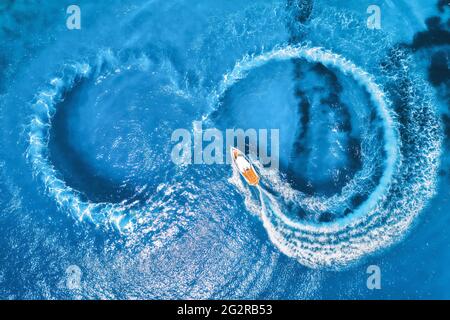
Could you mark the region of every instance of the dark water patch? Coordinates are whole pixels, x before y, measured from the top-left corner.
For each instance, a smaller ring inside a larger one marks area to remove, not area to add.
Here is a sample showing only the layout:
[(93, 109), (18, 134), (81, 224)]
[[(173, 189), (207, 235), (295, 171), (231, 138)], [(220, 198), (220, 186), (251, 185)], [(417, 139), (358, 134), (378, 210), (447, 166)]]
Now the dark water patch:
[(448, 52), (438, 51), (432, 55), (431, 59), (431, 63), (428, 69), (428, 79), (434, 86), (438, 86), (442, 84), (450, 85), (450, 72), (449, 65), (448, 60), (449, 62), (449, 57)]
[[(352, 136), (352, 129), (351, 115), (349, 111), (349, 106), (342, 102), (341, 97), (343, 87), (334, 71), (329, 69), (320, 63), (310, 64), (298, 59), (294, 61), (295, 65), (294, 74), (296, 83), (295, 92), (298, 103), (300, 117), (298, 130), (290, 158), (290, 163), (286, 171), (287, 176), (295, 188), (310, 195), (316, 192), (330, 194), (338, 192), (351, 178), (356, 171), (362, 169), (361, 154), (361, 140)], [(315, 180), (305, 176), (305, 167), (300, 163), (307, 163), (312, 156), (312, 150), (311, 143), (327, 140), (326, 136), (317, 136), (317, 125), (325, 129), (331, 125), (341, 137), (346, 153), (345, 165), (340, 165), (328, 182)], [(313, 87), (307, 88), (304, 80), (310, 76), (321, 80), (313, 85)], [(316, 100), (315, 106), (311, 105), (311, 98)], [(315, 123), (313, 116), (316, 120), (321, 119), (322, 123)], [(319, 97), (318, 101), (313, 97)], [(321, 116), (316, 115), (319, 111)]]
[(13, 40), (19, 39), (21, 35), (20, 33), (8, 27), (4, 26), (2, 28), (2, 33), (6, 39)]
[(437, 7), (439, 11), (440, 12), (442, 13), (446, 10), (444, 9), (449, 7), (449, 3), (448, 0), (439, 0), (437, 3)]
[(302, 23), (303, 23), (307, 22), (311, 15), (313, 8), (314, 1), (312, 0), (288, 0), (287, 3), (287, 7), (288, 11), (290, 11), (295, 22)]
[(299, 151), (298, 147), (299, 148), (298, 144), (305, 138), (307, 131), (307, 127), (310, 120), (310, 110), (311, 106), (309, 101), (306, 95), (303, 91), (298, 88), (296, 88), (295, 92), (296, 96), (299, 101), (299, 106), (298, 106), (301, 116), (300, 120), (301, 124), (301, 128), (299, 133), (298, 134), (298, 138), (296, 141), (296, 147)]
[[(298, 174), (298, 172), (293, 169), (292, 166), (290, 166), (286, 168), (281, 167), (280, 169), (286, 173), (287, 178), (288, 182), (292, 185), (293, 188), (308, 195), (314, 195), (316, 192), (316, 187), (306, 178)], [(293, 160), (298, 160), (297, 158)]]
[[(306, 136), (308, 124), (310, 121), (310, 110), (311, 106), (309, 101), (299, 82), (303, 75), (302, 66), (302, 61), (299, 59), (293, 59), (292, 62), (294, 66), (294, 82), (296, 80), (295, 93), (298, 103), (298, 108), (300, 116), (300, 128), (297, 134), (297, 139), (295, 140), (293, 149), (295, 154), (299, 154), (307, 151), (302, 142)], [(294, 45), (299, 43), (304, 39), (304, 34), (300, 30), (300, 25), (305, 24), (309, 21), (312, 13), (314, 1), (312, 0), (287, 0), (286, 8), (289, 18), (287, 21), (287, 27), (289, 31), (289, 44)]]
[(415, 52), (420, 49), (433, 47), (443, 45), (450, 45), (450, 31), (446, 30), (446, 26), (442, 23), (441, 18), (437, 16), (434, 16), (427, 19), (426, 23), (428, 30), (419, 32), (414, 35), (413, 40), (410, 46)]
[(353, 212), (350, 208), (346, 208), (343, 212), (344, 216), (347, 216)]
[(289, 31), (289, 44), (296, 44), (300, 42), (304, 39), (304, 34), (301, 30), (300, 26), (307, 23), (311, 16), (313, 8), (314, 0), (287, 0), (286, 8), (289, 18), (287, 23), (287, 27)]
[(368, 196), (369, 195), (357, 194), (353, 196), (350, 201), (353, 208), (356, 208), (360, 206), (363, 202), (367, 200)]
[(449, 141), (450, 143), (450, 116), (446, 115), (448, 114), (444, 114), (442, 115), (442, 119), (444, 126), (444, 132), (448, 143)]
[(423, 49), (433, 49), (434, 51), (430, 57), (430, 64), (428, 68), (428, 79), (431, 85), (438, 87), (444, 86), (443, 90), (443, 99), (448, 103), (450, 100), (449, 85), (450, 87), (450, 73), (448, 61), (450, 40), (450, 18), (445, 22), (443, 21), (446, 7), (448, 9), (448, 1), (439, 0), (436, 5), (441, 16), (433, 16), (426, 19), (427, 30), (418, 32), (414, 35), (413, 40), (410, 44), (399, 44), (416, 52)]
[(321, 214), (319, 218), (319, 222), (331, 222), (334, 218), (334, 217), (333, 213), (329, 212), (325, 212)]
[(302, 209), (298, 207), (298, 206), (291, 203), (288, 203), (286, 206), (287, 211), (293, 213), (295, 217), (302, 219), (306, 219), (307, 217), (306, 212)]

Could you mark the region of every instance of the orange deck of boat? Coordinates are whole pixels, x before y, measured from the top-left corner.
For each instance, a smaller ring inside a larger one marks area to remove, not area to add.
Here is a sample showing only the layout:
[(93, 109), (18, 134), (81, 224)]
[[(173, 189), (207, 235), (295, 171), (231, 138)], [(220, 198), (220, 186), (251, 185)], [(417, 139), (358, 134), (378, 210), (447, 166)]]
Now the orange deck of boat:
[(243, 174), (249, 184), (254, 186), (258, 184), (259, 182), (259, 178), (257, 174), (256, 173), (253, 168), (250, 168), (243, 172)]

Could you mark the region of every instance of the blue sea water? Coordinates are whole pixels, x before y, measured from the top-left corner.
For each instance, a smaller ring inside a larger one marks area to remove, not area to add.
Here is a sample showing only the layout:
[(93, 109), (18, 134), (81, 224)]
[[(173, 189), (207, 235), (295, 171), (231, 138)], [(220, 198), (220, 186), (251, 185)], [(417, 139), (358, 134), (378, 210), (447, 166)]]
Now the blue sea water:
[[(68, 1), (4, 1), (0, 3), (0, 295), (1, 299), (328, 299), (450, 299), (450, 234), (447, 230), (450, 176), (449, 141), (449, 7), (444, 1), (380, 1), (381, 30), (367, 28), (368, 8), (372, 1), (262, 0), (250, 1), (204, 0), (77, 2), (81, 10), (81, 30), (69, 30), (66, 25)], [(204, 128), (279, 129), (280, 171), (268, 169), (254, 159), (261, 176), (260, 188), (248, 187), (229, 164), (178, 165), (171, 161), (172, 131), (182, 128), (194, 133), (199, 120)], [(370, 264), (381, 269), (381, 289), (369, 290), (366, 283)]]

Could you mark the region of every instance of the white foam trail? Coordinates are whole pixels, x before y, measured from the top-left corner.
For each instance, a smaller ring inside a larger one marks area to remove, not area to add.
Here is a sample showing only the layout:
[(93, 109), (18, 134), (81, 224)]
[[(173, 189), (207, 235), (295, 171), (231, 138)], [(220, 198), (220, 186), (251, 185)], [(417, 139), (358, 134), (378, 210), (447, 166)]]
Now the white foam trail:
[(34, 174), (42, 180), (48, 193), (56, 202), (59, 207), (68, 211), (79, 221), (87, 220), (98, 226), (112, 227), (120, 232), (129, 232), (133, 229), (134, 221), (139, 209), (133, 207), (133, 204), (126, 205), (122, 203), (96, 203), (83, 199), (80, 192), (67, 185), (65, 181), (61, 179), (59, 174), (48, 157), (49, 152), (48, 148), (50, 131), (53, 116), (56, 112), (57, 105), (61, 102), (66, 92), (71, 90), (77, 82), (95, 75), (97, 80), (105, 78), (108, 73), (101, 70), (102, 68), (113, 69), (115, 74), (120, 72), (118, 61), (111, 52), (107, 50), (98, 55), (95, 71), (88, 63), (76, 63), (65, 66), (62, 76), (52, 79), (47, 88), (38, 93), (32, 106), (33, 114), (30, 122), (28, 135), (29, 139), (29, 144), (26, 155), (33, 167)]
[[(358, 191), (356, 183), (362, 182), (361, 175), (369, 174), (370, 170), (364, 170), (356, 175), (352, 182), (342, 190), (342, 196), (323, 199), (323, 203), (318, 202), (319, 198), (308, 197), (293, 189), (278, 177), (272, 174), (265, 176), (265, 182), (286, 198), (274, 197), (266, 190), (259, 188), (261, 205), (261, 218), (271, 240), (282, 252), (309, 267), (339, 269), (347, 266), (367, 255), (392, 244), (403, 236), (434, 191), (440, 145), (439, 124), (434, 113), (433, 105), (425, 101), (410, 101), (411, 112), (426, 108), (429, 112), (429, 126), (410, 133), (419, 136), (412, 142), (420, 144), (419, 155), (407, 160), (401, 153), (402, 143), (390, 102), (373, 77), (350, 61), (337, 54), (317, 47), (285, 46), (259, 55), (247, 56), (237, 63), (231, 72), (225, 75), (217, 90), (210, 96), (210, 103), (213, 109), (219, 107), (221, 98), (230, 87), (247, 75), (249, 71), (270, 61), (279, 61), (299, 58), (314, 63), (320, 63), (330, 68), (334, 68), (356, 80), (369, 94), (379, 117), (383, 124), (383, 145), (385, 156), (382, 175), (377, 185), (366, 200), (352, 213), (345, 217), (329, 223), (313, 223), (300, 220), (292, 216), (283, 203), (287, 199), (307, 210), (316, 209), (325, 211), (335, 200), (342, 201)], [(265, 170), (258, 166), (263, 175)]]

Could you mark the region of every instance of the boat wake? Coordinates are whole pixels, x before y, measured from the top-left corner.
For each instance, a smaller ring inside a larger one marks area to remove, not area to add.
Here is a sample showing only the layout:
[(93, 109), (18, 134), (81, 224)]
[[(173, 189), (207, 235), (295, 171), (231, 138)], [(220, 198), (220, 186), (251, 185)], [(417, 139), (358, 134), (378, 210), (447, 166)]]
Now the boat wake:
[[(89, 82), (92, 87), (99, 87), (103, 81), (117, 81), (121, 74), (128, 76), (131, 71), (134, 75), (147, 74), (150, 62), (146, 55), (125, 53), (121, 56), (106, 49), (93, 58), (91, 62), (77, 63), (68, 63), (64, 65), (61, 72), (50, 81), (48, 85), (37, 94), (31, 106), (32, 110), (31, 118), (28, 128), (28, 147), (25, 155), (32, 166), (34, 175), (42, 181), (48, 194), (64, 212), (68, 212), (78, 221), (88, 221), (99, 227), (117, 230), (121, 233), (131, 233), (136, 226), (147, 223), (146, 228), (153, 230), (167, 229), (177, 218), (158, 219), (151, 213), (158, 211), (161, 215), (166, 210), (172, 210), (170, 196), (179, 186), (175, 183), (168, 188), (165, 184), (152, 181), (156, 184), (149, 192), (147, 179), (142, 187), (135, 187), (134, 194), (129, 193), (124, 198), (117, 201), (97, 201), (90, 199), (84, 190), (79, 190), (74, 186), (67, 182), (62, 173), (55, 164), (51, 156), (51, 132), (55, 115), (69, 95), (74, 91), (80, 91), (78, 87), (83, 83)], [(142, 152), (135, 150), (129, 164), (118, 158), (118, 164), (127, 165), (132, 169), (148, 167), (151, 173), (163, 168), (171, 170), (171, 162), (151, 152), (152, 147), (144, 145), (146, 154), (143, 160), (139, 156)], [(134, 147), (138, 143), (138, 148), (142, 149), (143, 145), (140, 137), (146, 135), (139, 131), (138, 138), (131, 137), (127, 142), (127, 147)], [(120, 140), (115, 140), (110, 150), (119, 148)], [(133, 122), (127, 121), (127, 127), (132, 127)], [(109, 159), (117, 157), (110, 153)], [(103, 123), (109, 124), (103, 119)], [(124, 178), (121, 184), (126, 182)], [(183, 217), (177, 217), (180, 221)], [(160, 123), (161, 128), (165, 125)], [(96, 156), (98, 162), (99, 156)]]
[[(401, 117), (397, 117), (389, 93), (384, 91), (375, 81), (374, 77), (339, 55), (322, 49), (299, 46), (285, 46), (260, 55), (244, 57), (224, 79), (212, 97), (212, 106), (220, 107), (221, 98), (229, 88), (246, 76), (250, 70), (273, 60), (302, 59), (312, 63), (320, 63), (353, 78), (370, 96), (370, 100), (382, 124), (382, 135), (363, 136), (362, 149), (367, 151), (362, 154), (363, 166), (343, 188), (340, 193), (327, 197), (320, 195), (309, 195), (293, 188), (281, 174), (267, 169), (256, 163), (263, 181), (259, 191), (259, 205), (242, 184), (235, 184), (245, 196), (247, 208), (260, 216), (271, 241), (285, 254), (312, 268), (341, 269), (353, 264), (369, 254), (376, 252), (396, 242), (404, 236), (427, 201), (434, 194), (441, 140), (440, 127), (432, 105), (427, 97), (411, 92), (406, 100), (406, 109), (401, 111)], [(319, 219), (325, 212), (335, 218), (323, 222)], [(382, 157), (374, 155), (380, 145)], [(353, 200), (360, 195), (364, 195), (359, 202)], [(377, 173), (376, 167), (381, 168), (382, 173)]]

